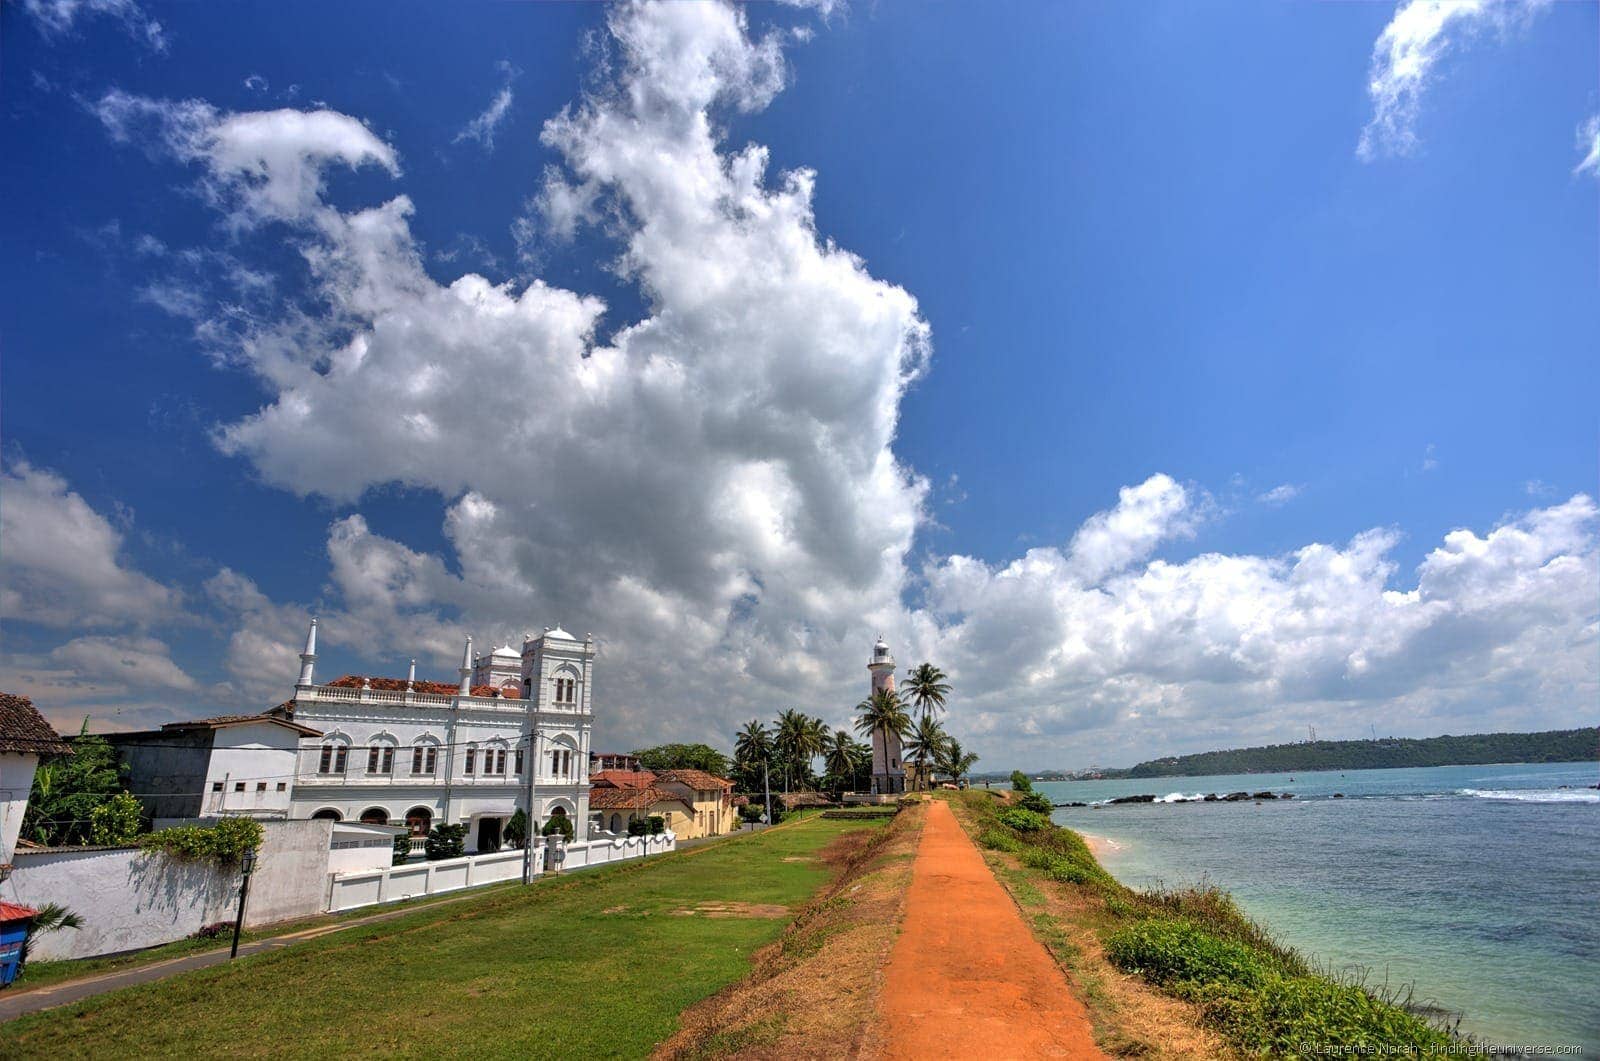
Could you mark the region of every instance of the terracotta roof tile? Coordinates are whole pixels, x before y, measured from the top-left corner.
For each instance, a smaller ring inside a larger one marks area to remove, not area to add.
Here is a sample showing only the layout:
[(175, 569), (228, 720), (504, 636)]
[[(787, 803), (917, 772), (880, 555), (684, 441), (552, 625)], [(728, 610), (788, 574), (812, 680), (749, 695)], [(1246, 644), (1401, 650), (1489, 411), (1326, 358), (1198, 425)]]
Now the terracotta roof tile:
[(672, 802), (693, 809), (690, 805), (679, 796), (654, 787), (639, 788), (596, 788), (591, 790), (589, 806), (591, 810), (646, 809), (662, 803)]
[[(361, 689), (364, 683), (369, 683), (372, 690), (393, 692), (405, 692), (407, 683), (404, 679), (365, 676), (361, 675), (344, 675), (325, 684), (331, 687)], [(413, 683), (413, 691), (437, 695), (452, 696), (459, 694), (459, 684), (420, 680)], [(505, 688), (484, 684), (471, 687), (470, 694), (474, 696), (513, 699), (521, 699), (520, 691), (515, 688)]]
[(33, 908), (0, 900), (0, 922), (10, 922), (34, 917), (38, 912)]
[(662, 770), (657, 776), (658, 780), (682, 783), (698, 791), (705, 791), (721, 788), (730, 790), (733, 786), (733, 782), (718, 777), (708, 772), (695, 769)]
[(650, 786), (656, 779), (656, 775), (648, 771), (603, 770), (591, 774), (591, 784), (597, 787), (622, 788), (640, 788)]
[(24, 696), (0, 693), (0, 751), (33, 753), (42, 757), (72, 754), (72, 748), (48, 723), (33, 706), (30, 699)]

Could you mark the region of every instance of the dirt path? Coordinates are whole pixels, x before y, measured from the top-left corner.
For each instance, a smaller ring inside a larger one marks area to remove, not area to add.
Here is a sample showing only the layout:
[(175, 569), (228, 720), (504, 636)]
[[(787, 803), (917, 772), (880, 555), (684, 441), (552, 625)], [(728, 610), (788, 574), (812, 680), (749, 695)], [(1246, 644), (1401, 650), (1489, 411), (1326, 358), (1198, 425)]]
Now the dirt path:
[(887, 1027), (889, 1052), (896, 1057), (980, 1055), (988, 1061), (1046, 1057), (1101, 1058), (1106, 1056), (1095, 1046), (1087, 1013), (1054, 960), (1032, 934), (945, 802), (931, 803), (914, 866), (902, 930), (891, 956), (880, 1004)]

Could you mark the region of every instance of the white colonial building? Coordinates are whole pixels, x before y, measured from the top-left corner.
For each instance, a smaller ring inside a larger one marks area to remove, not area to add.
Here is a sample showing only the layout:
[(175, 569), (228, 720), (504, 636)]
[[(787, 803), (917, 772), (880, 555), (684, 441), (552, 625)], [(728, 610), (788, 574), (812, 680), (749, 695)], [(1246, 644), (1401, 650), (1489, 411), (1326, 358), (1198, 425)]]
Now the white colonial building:
[(587, 839), (593, 636), (580, 640), (558, 627), (524, 639), (520, 652), (508, 646), (475, 656), (468, 637), (457, 684), (417, 681), (414, 660), (406, 680), (348, 675), (320, 685), (314, 679), (316, 620), (312, 621), (293, 699), (271, 712), (321, 733), (300, 741), (289, 816), (406, 825), (419, 837), (436, 824), (465, 824), (468, 853), (498, 850), (504, 842), (504, 826), (519, 807), (527, 810), (535, 830), (556, 815), (571, 819), (578, 842)]

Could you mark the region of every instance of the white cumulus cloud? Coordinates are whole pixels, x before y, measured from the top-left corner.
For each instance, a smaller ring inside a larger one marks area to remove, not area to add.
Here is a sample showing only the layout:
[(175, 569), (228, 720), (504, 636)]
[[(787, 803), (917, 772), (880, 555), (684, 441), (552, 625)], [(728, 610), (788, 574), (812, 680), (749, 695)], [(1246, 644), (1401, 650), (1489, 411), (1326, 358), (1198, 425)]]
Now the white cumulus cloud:
[[(590, 93), (545, 123), (542, 138), (560, 162), (529, 194), (550, 233), (570, 236), (603, 216), (616, 275), (637, 287), (646, 310), (635, 320), (612, 320), (602, 298), (541, 281), (503, 282), (469, 272), (441, 284), (425, 271), (405, 195), (364, 207), (330, 202), (323, 174), (332, 165), (400, 171), (396, 153), (355, 118), (329, 111), (235, 114), (120, 95), (99, 108), (112, 134), (139, 139), (200, 168), (203, 189), (244, 238), (287, 240), (305, 260), (316, 310), (215, 320), (210, 335), (269, 395), (257, 412), (220, 426), (217, 443), (281, 489), (357, 508), (370, 491), (399, 483), (437, 498), (447, 547), (436, 553), (377, 532), (358, 511), (330, 523), (321, 636), (371, 661), (416, 656), (449, 678), (463, 633), (498, 643), (554, 622), (600, 639), (600, 739), (623, 746), (668, 739), (726, 740), (736, 721), (797, 705), (843, 725), (865, 684), (865, 653), (882, 630), (904, 664), (935, 659), (957, 684), (952, 724), (992, 765), (1101, 762), (1297, 732), (1309, 716), (1412, 732), (1570, 719), (1595, 697), (1594, 623), (1595, 505), (1585, 497), (1515, 516), (1489, 532), (1455, 531), (1414, 572), (1401, 572), (1392, 527), (1270, 556), (1213, 552), (1170, 560), (1218, 517), (1204, 489), (1161, 473), (1129, 486), (1066, 540), (999, 563), (955, 554), (909, 567), (930, 487), (893, 452), (901, 399), (931, 359), (931, 335), (913, 296), (819, 233), (811, 205), (817, 174), (802, 168), (772, 174), (764, 146), (726, 144), (719, 115), (764, 107), (787, 81), (780, 35), (751, 33), (746, 9), (708, 3), (618, 6), (607, 19), (616, 59)], [(225, 667), (264, 700), (288, 695), (309, 605), (273, 602), (244, 574), (226, 570), (206, 585), (209, 599), (234, 619)]]

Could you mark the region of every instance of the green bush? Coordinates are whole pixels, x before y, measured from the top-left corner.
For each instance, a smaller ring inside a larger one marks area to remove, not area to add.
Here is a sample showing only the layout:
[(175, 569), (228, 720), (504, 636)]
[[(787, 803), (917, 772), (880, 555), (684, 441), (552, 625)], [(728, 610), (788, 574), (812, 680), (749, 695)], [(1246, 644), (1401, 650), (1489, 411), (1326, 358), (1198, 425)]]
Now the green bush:
[(665, 832), (666, 826), (664, 817), (659, 815), (652, 815), (648, 818), (650, 835), (660, 835)]
[(507, 842), (516, 848), (523, 848), (526, 843), (528, 832), (528, 817), (526, 811), (519, 807), (507, 821), (503, 829), (503, 833)]
[(1054, 809), (1053, 805), (1048, 798), (1036, 792), (1028, 792), (1017, 802), (1020, 808), (1049, 817)]
[(408, 859), (410, 852), (410, 837), (408, 833), (403, 833), (394, 837), (391, 862), (392, 866), (404, 864)]
[(541, 835), (548, 837), (559, 833), (567, 843), (573, 841), (575, 834), (575, 826), (570, 816), (563, 814), (561, 815), (552, 815), (546, 822), (541, 830)]
[(161, 851), (179, 859), (209, 859), (225, 864), (236, 863), (245, 851), (259, 847), (263, 836), (262, 826), (257, 822), (246, 818), (226, 817), (209, 826), (183, 826), (166, 829), (139, 837), (137, 843), (142, 848)]
[(1011, 774), (1010, 780), (1012, 791), (1019, 793), (1029, 793), (1033, 791), (1031, 781), (1025, 774), (1018, 770), (1014, 770)]
[(1050, 824), (1047, 817), (1038, 813), (1018, 808), (1009, 808), (1000, 812), (998, 816), (1000, 823), (1019, 832), (1037, 832)]
[(121, 845), (133, 842), (141, 829), (142, 811), (138, 800), (125, 791), (92, 808), (90, 813), (91, 843), (98, 845)]
[(987, 829), (979, 836), (979, 843), (989, 849), (1015, 853), (1021, 850), (1023, 846), (1020, 841), (1010, 835), (994, 829)]
[(429, 833), (425, 843), (425, 853), (427, 860), (432, 861), (460, 857), (465, 854), (465, 845), (466, 827), (459, 824), (440, 824), (434, 826)]
[(649, 823), (643, 819), (630, 819), (627, 824), (627, 834), (630, 836), (641, 836), (648, 835), (649, 829)]
[(1359, 985), (1341, 983), (1317, 976), (1287, 977), (1274, 974), (1257, 987), (1218, 982), (1184, 992), (1200, 1006), (1202, 1019), (1247, 1052), (1259, 1056), (1322, 1057), (1330, 1047), (1337, 1047), (1351, 1056), (1457, 1056), (1463, 1051), (1448, 1033), (1389, 1001), (1376, 997)]
[(1159, 986), (1184, 981), (1200, 985), (1219, 981), (1236, 985), (1255, 986), (1264, 981), (1273, 971), (1257, 952), (1242, 944), (1217, 937), (1189, 921), (1178, 919), (1151, 919), (1116, 931), (1107, 938), (1105, 945), (1107, 958), (1120, 970), (1139, 974)]

